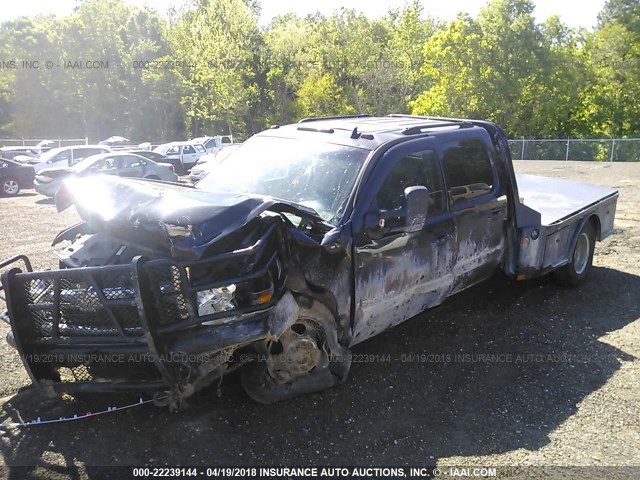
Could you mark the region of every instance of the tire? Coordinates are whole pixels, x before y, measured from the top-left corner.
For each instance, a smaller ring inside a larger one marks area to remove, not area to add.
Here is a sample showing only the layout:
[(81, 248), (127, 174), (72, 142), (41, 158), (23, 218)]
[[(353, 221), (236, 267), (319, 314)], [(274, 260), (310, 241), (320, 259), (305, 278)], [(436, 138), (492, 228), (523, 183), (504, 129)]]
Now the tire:
[(566, 287), (577, 287), (585, 282), (591, 270), (595, 246), (595, 230), (593, 224), (588, 220), (582, 228), (578, 236), (576, 243), (572, 252), (570, 262), (554, 272), (554, 277), (557, 283)]
[[(350, 351), (339, 344), (337, 340), (333, 317), (325, 307), (317, 302), (310, 308), (301, 307), (299, 313), (298, 320), (289, 328), (295, 331), (296, 326), (306, 325), (317, 341), (319, 360), (317, 366), (305, 373), (288, 379), (275, 378), (269, 368), (269, 360), (256, 362), (248, 365), (240, 370), (241, 383), (245, 391), (254, 401), (264, 404), (270, 404), (327, 389), (346, 381), (351, 362), (351, 356)], [(279, 338), (282, 339), (291, 334), (289, 331)], [(266, 352), (267, 358), (272, 354)]]
[(3, 179), (2, 178), (1, 183), (0, 192), (5, 196), (16, 196), (20, 191), (20, 187), (18, 182), (15, 178), (11, 177), (7, 177)]

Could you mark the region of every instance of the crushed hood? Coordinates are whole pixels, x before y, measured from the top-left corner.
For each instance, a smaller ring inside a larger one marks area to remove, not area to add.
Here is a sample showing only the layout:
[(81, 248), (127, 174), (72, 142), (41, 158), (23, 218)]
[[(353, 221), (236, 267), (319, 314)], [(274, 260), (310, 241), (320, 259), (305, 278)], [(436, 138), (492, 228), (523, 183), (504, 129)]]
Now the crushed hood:
[(113, 237), (154, 248), (167, 247), (172, 256), (183, 259), (199, 259), (213, 245), (231, 233), (237, 231), (268, 210), (279, 213), (288, 213), (322, 223), (320, 218), (311, 209), (268, 197), (240, 194), (201, 191), (188, 186), (99, 175), (94, 177), (68, 179), (56, 195), (56, 205), (59, 212), (73, 204), (81, 217), (92, 230), (104, 232)]

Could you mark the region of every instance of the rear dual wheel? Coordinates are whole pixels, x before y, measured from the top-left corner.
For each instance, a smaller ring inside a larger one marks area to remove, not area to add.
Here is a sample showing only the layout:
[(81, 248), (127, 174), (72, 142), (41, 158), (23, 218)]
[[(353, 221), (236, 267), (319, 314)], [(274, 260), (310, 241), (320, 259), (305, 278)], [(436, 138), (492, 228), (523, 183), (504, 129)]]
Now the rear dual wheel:
[(587, 278), (592, 266), (596, 236), (595, 228), (591, 222), (587, 221), (582, 228), (579, 234), (572, 253), (570, 262), (556, 271), (554, 274), (555, 280), (560, 284), (567, 287), (576, 287), (582, 284)]

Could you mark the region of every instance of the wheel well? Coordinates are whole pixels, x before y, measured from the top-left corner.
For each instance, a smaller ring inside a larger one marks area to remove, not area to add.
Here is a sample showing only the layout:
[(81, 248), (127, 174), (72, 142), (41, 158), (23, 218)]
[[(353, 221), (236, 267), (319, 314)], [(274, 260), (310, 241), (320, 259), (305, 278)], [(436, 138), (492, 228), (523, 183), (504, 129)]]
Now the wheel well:
[(595, 236), (596, 240), (600, 240), (601, 228), (600, 221), (599, 217), (595, 214), (594, 214), (589, 217), (588, 221), (593, 227), (595, 232)]

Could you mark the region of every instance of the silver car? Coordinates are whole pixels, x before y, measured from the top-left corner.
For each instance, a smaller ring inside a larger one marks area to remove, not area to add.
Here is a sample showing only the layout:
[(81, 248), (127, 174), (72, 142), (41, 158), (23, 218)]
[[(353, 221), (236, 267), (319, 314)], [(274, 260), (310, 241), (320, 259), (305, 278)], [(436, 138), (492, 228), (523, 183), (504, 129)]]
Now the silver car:
[(167, 181), (178, 181), (173, 165), (158, 163), (138, 155), (124, 152), (122, 153), (109, 153), (90, 156), (72, 167), (68, 168), (59, 168), (45, 169), (37, 172), (34, 182), (35, 190), (39, 193), (51, 197), (55, 195), (65, 179), (71, 177), (83, 177), (98, 174), (116, 175), (121, 177), (142, 178)]

